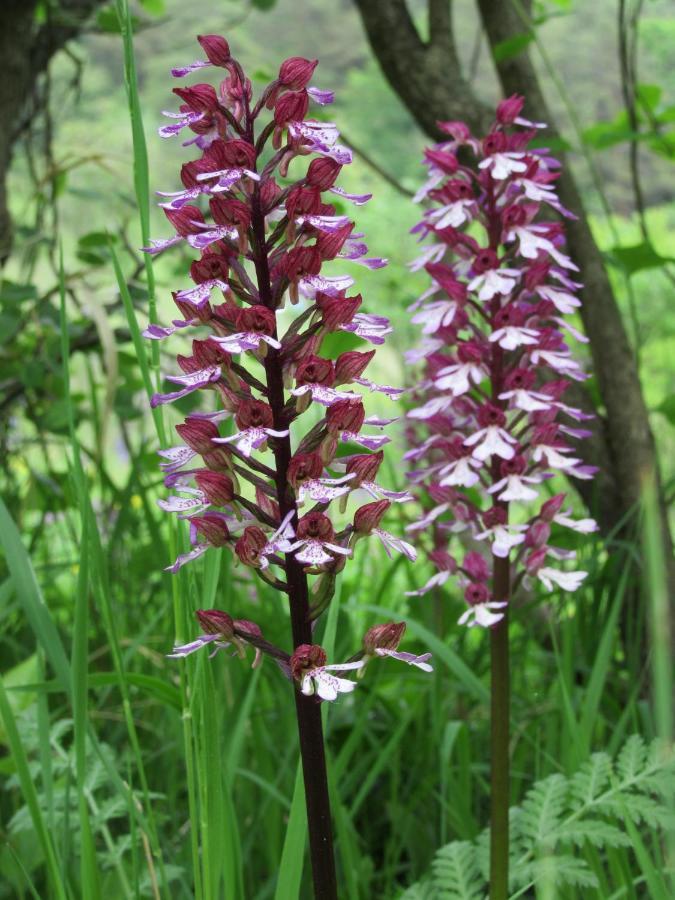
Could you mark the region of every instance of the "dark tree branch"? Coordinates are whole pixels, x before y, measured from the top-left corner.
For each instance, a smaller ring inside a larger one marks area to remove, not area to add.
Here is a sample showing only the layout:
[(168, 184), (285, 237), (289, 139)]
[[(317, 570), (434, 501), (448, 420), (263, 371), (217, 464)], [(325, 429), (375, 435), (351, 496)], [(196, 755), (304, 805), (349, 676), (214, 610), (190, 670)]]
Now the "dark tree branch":
[(4, 264), (11, 248), (12, 238), (6, 191), (6, 176), (11, 160), (14, 143), (22, 130), (23, 112), (35, 95), (39, 77), (44, 73), (53, 55), (78, 34), (92, 13), (105, 0), (61, 0), (59, 7), (48, 6), (49, 18), (44, 25), (37, 27), (35, 23), (36, 0), (0, 0), (0, 57), (3, 61), (3, 76), (0, 80), (0, 120), (4, 124), (0, 131), (0, 266)]
[(488, 108), (476, 101), (462, 72), (452, 36), (450, 20), (451, 0), (429, 0), (429, 20), (432, 27), (432, 38), (426, 45), (419, 36), (404, 0), (356, 0), (370, 44), (390, 84), (426, 133), (433, 137), (438, 136), (437, 121), (451, 119), (463, 119), (478, 131), (488, 126), (493, 116)]

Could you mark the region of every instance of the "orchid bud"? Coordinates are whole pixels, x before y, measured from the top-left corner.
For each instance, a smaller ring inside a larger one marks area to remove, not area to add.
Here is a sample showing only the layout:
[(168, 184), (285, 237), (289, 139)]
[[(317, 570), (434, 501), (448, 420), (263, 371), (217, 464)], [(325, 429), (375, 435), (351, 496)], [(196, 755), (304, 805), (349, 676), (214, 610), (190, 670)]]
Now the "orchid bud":
[(363, 646), (366, 654), (373, 655), (376, 649), (396, 650), (401, 640), (406, 629), (405, 622), (396, 623), (390, 622), (370, 627), (365, 634), (363, 640)]
[(391, 505), (390, 501), (386, 500), (378, 500), (360, 507), (355, 511), (353, 525), (355, 530), (358, 534), (365, 535), (370, 534), (374, 528), (378, 527), (381, 520), (385, 513)]
[(245, 528), (243, 534), (236, 542), (234, 547), (234, 551), (239, 560), (245, 565), (256, 568), (260, 566), (261, 562), (260, 555), (267, 543), (267, 537), (264, 532), (260, 527), (252, 525)]
[(550, 523), (542, 519), (536, 519), (529, 527), (525, 536), (525, 546), (530, 549), (537, 549), (546, 545), (548, 541), (551, 531)]
[(212, 443), (213, 438), (219, 436), (218, 428), (211, 420), (194, 417), (188, 417), (184, 422), (176, 425), (176, 430), (184, 442), (193, 450), (197, 453), (209, 452), (213, 447)]
[(322, 314), (322, 324), (327, 331), (336, 331), (341, 325), (351, 323), (362, 302), (361, 294), (346, 298), (328, 296), (328, 295), (317, 294), (316, 303)]
[(218, 100), (214, 87), (208, 84), (197, 84), (187, 88), (174, 88), (173, 92), (183, 100), (192, 111), (205, 113), (212, 113), (216, 111), (218, 107)]
[(218, 67), (226, 67), (231, 61), (230, 50), (228, 42), (223, 37), (216, 35), (199, 35), (197, 38), (211, 64)]
[(351, 351), (343, 352), (338, 358), (335, 365), (335, 380), (337, 384), (350, 383), (362, 375), (375, 354), (375, 350), (367, 352)]
[(189, 517), (189, 521), (199, 534), (206, 538), (209, 544), (216, 547), (224, 546), (229, 542), (230, 538), (229, 530), (223, 518), (219, 514), (206, 512), (202, 515), (193, 516)]
[(444, 151), (427, 148), (424, 152), (425, 159), (446, 174), (454, 174), (458, 168), (458, 162), (455, 155)]
[(309, 103), (309, 98), (306, 91), (300, 89), (300, 91), (285, 93), (276, 101), (274, 112), (274, 120), (277, 126), (282, 126), (289, 122), (303, 120), (307, 114)]
[(362, 482), (371, 482), (375, 480), (378, 471), (382, 463), (384, 456), (383, 450), (375, 453), (364, 455), (357, 455), (350, 458), (346, 467), (346, 473), (356, 475), (350, 483), (355, 487), (359, 486)]
[(540, 517), (545, 521), (552, 522), (554, 518), (561, 510), (566, 497), (566, 493), (558, 493), (543, 503), (540, 512)]
[(203, 630), (207, 634), (217, 634), (223, 637), (224, 640), (229, 641), (234, 637), (234, 623), (232, 617), (225, 612), (217, 609), (197, 609), (195, 614)]
[[(255, 623), (249, 620), (242, 619), (238, 619), (234, 621), (234, 628), (240, 641), (246, 642), (249, 638), (262, 639), (263, 635), (259, 626)], [(262, 663), (263, 653), (261, 649), (254, 645), (255, 652), (253, 662), (251, 668), (255, 669)]]
[(281, 84), (288, 89), (297, 91), (306, 88), (318, 63), (318, 60), (310, 60), (300, 57), (292, 57), (285, 60), (281, 65), (279, 71), (278, 79)]
[(334, 402), (328, 409), (326, 416), (326, 424), (329, 432), (344, 431), (358, 433), (360, 430), (365, 418), (365, 411), (361, 400), (346, 400)]
[(308, 185), (321, 191), (327, 190), (333, 186), (343, 166), (334, 160), (327, 157), (313, 159), (308, 168), (306, 179)]
[(525, 100), (523, 96), (515, 94), (499, 103), (497, 107), (496, 116), (497, 121), (502, 125), (512, 125), (521, 114)]
[(490, 575), (490, 570), (487, 562), (481, 554), (475, 551), (470, 551), (464, 556), (463, 568), (469, 576), (475, 582), (479, 581), (486, 582)]
[(234, 494), (234, 486), (231, 478), (221, 473), (206, 469), (195, 472), (195, 481), (198, 487), (205, 495), (209, 503), (218, 506), (223, 506), (232, 502)]
[(163, 209), (166, 216), (178, 234), (184, 237), (188, 235), (201, 233), (200, 225), (204, 224), (203, 214), (199, 208), (190, 205), (186, 205), (178, 209)]

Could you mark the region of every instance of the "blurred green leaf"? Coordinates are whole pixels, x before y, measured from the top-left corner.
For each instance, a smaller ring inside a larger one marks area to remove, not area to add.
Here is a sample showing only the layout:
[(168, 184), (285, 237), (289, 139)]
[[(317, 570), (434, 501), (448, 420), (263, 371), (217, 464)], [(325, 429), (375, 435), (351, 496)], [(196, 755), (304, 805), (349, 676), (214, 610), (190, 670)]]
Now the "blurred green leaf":
[(656, 411), (660, 412), (668, 421), (670, 424), (675, 426), (675, 393), (668, 396), (656, 407)]
[[(116, 11), (112, 6), (102, 8), (97, 14), (96, 21), (97, 28), (105, 33), (114, 34), (120, 34), (121, 31)], [(136, 16), (130, 16), (131, 25), (135, 32), (141, 20)]]
[(649, 242), (643, 242), (632, 246), (622, 247), (613, 247), (605, 252), (609, 261), (629, 274), (646, 269), (660, 268), (666, 264), (675, 262), (675, 258), (661, 256)]
[(582, 135), (584, 143), (593, 148), (599, 150), (605, 149), (626, 141), (634, 140), (640, 137), (630, 126), (625, 112), (621, 112), (614, 120), (596, 123), (583, 130)]
[(164, 0), (138, 0), (144, 10), (153, 15), (159, 16), (165, 13), (165, 4)]
[(19, 284), (3, 279), (0, 283), (0, 303), (5, 304), (20, 304), (28, 300), (37, 300), (37, 289), (35, 285), (31, 284)]
[(651, 111), (655, 111), (661, 99), (663, 92), (662, 86), (655, 84), (639, 84), (636, 91), (638, 100)]
[(493, 57), (496, 63), (500, 63), (515, 57), (525, 50), (534, 38), (534, 34), (530, 32), (518, 34), (496, 44), (493, 49)]

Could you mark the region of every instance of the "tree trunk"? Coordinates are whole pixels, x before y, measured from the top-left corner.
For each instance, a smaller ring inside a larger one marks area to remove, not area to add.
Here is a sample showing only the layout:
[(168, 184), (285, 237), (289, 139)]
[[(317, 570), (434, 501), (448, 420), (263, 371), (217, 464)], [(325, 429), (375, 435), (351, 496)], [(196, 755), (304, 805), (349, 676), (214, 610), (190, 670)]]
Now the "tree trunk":
[(69, 40), (77, 35), (90, 15), (105, 0), (62, 0), (56, 10), (49, 4), (47, 22), (39, 27), (35, 21), (36, 0), (0, 0), (0, 58), (3, 62), (3, 71), (0, 80), (0, 121), (4, 124), (0, 130), (0, 267), (6, 262), (12, 245), (12, 232), (10, 215), (8, 209), (6, 180), (14, 144), (23, 129), (22, 116), (26, 107), (33, 99), (38, 78), (45, 70), (52, 56)]

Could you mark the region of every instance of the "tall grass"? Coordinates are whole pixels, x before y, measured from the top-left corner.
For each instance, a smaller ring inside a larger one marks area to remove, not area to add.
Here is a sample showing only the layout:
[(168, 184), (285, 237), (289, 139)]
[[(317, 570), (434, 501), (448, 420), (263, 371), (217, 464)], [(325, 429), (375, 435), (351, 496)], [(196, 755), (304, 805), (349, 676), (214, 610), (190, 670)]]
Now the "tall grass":
[[(0, 898), (197, 898), (201, 900), (292, 900), (309, 897), (302, 779), (298, 769), (296, 728), (286, 683), (271, 664), (255, 672), (225, 654), (170, 662), (163, 657), (173, 642), (193, 635), (192, 610), (215, 605), (257, 621), (268, 638), (283, 646), (288, 637), (288, 613), (275, 593), (255, 584), (221, 551), (212, 551), (186, 573), (170, 578), (160, 571), (181, 548), (182, 536), (154, 504), (160, 480), (153, 453), (172, 433), (160, 410), (117, 426), (126, 437), (124, 464), (111, 453), (96, 459), (88, 444), (103, 422), (76, 415), (87, 374), (68, 346), (68, 308), (64, 275), (60, 278), (63, 385), (70, 421), (57, 464), (46, 456), (31, 477), (65, 485), (62, 499), (47, 506), (48, 518), (30, 501), (13, 516), (0, 500), (0, 540), (7, 568), (0, 589), (0, 618), (11, 637), (2, 642), (0, 683), (2, 840), (0, 844)], [(433, 651), (436, 670), (431, 678), (386, 661), (351, 695), (325, 712), (341, 895), (350, 900), (392, 899), (425, 874), (436, 848), (453, 839), (470, 840), (482, 830), (488, 817), (488, 648), (484, 636), (455, 627), (462, 603), (453, 587), (432, 600), (409, 600), (404, 592), (424, 581), (424, 569), (360, 546), (318, 638), (333, 659), (349, 655), (365, 627), (386, 617), (407, 621), (410, 647)], [(652, 655), (648, 665), (628, 669), (616, 625), (634, 570), (616, 575), (601, 540), (585, 538), (581, 549), (593, 575), (572, 603), (561, 594), (518, 601), (512, 621), (512, 804), (517, 804), (534, 781), (552, 773), (572, 774), (599, 748), (614, 754), (631, 733), (672, 738), (672, 684), (663, 560), (657, 556), (655, 500), (646, 486), (644, 556), (651, 597)], [(591, 846), (580, 849), (603, 877), (603, 898), (667, 897), (675, 855), (663, 860), (658, 838), (635, 831), (631, 847), (616, 847), (601, 859)], [(149, 174), (126, 0), (117, 0), (124, 50), (141, 239), (149, 232)], [(113, 247), (112, 264), (132, 342), (118, 349), (136, 354), (138, 379), (147, 394), (153, 391), (160, 360), (145, 348), (123, 259)], [(150, 263), (143, 273), (148, 308), (141, 313), (154, 319), (155, 277)], [(392, 465), (387, 486), (402, 487), (402, 472)]]

